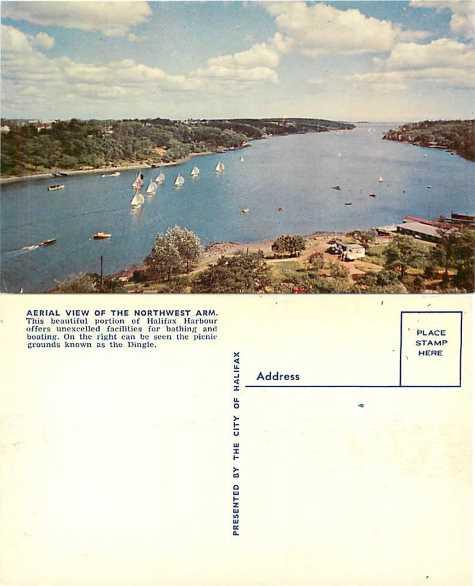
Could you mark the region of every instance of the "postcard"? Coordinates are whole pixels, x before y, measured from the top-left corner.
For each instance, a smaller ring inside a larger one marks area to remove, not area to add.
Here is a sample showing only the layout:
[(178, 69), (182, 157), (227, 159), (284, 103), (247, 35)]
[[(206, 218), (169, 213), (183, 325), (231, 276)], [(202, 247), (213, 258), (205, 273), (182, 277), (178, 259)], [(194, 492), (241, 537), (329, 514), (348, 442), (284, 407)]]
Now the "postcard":
[(0, 584), (7, 586), (310, 586), (467, 586), (472, 580), (472, 391), (475, 225), (474, 2), (414, 0), (249, 2), (245, 1), (2, 1), (2, 83), (0, 231), (0, 336), (2, 383), (0, 393)]

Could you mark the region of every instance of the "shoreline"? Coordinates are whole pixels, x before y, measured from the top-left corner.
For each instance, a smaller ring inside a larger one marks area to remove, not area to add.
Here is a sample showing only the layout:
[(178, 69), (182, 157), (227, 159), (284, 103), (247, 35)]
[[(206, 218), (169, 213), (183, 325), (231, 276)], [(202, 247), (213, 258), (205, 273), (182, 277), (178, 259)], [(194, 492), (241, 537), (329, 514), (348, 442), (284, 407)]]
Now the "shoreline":
[[(233, 149), (228, 150), (223, 153), (219, 151), (208, 151), (195, 153), (191, 153), (186, 157), (158, 165), (152, 167), (149, 163), (141, 163), (136, 162), (129, 164), (111, 167), (100, 167), (100, 168), (65, 171), (66, 174), (64, 178), (81, 175), (106, 174), (110, 174), (116, 172), (139, 169), (157, 169), (161, 167), (170, 167), (180, 165), (189, 161), (196, 157), (216, 154), (224, 154), (233, 150), (240, 150), (252, 146), (248, 143), (247, 145)], [(57, 177), (52, 174), (60, 171), (52, 171), (50, 172), (31, 175), (6, 177), (0, 177), (0, 185), (16, 183), (24, 181), (30, 181), (44, 179), (53, 179), (61, 181), (64, 177)]]
[[(261, 251), (265, 254), (272, 254), (271, 247), (276, 238), (269, 239), (257, 240), (244, 242), (228, 241), (211, 242), (203, 247), (202, 255), (199, 263), (194, 271), (203, 269), (211, 263), (217, 260), (220, 256), (236, 254), (240, 252), (248, 252), (253, 253)], [(308, 245), (323, 239), (344, 238), (349, 231), (318, 231), (303, 235)], [(138, 262), (127, 266), (112, 273), (106, 275), (107, 278), (131, 278), (134, 272), (144, 270), (146, 265), (142, 262)], [(308, 246), (302, 256), (303, 257), (307, 256), (312, 252), (313, 246)], [(267, 260), (280, 260), (276, 258), (272, 259)]]
[[(277, 263), (299, 259), (305, 260), (315, 252), (323, 253), (325, 257), (331, 260), (337, 260), (334, 256), (326, 252), (328, 239), (345, 239), (349, 232), (360, 230), (359, 227), (349, 231), (319, 230), (303, 236), (306, 242), (306, 249), (296, 257), (275, 257), (271, 248), (275, 238), (242, 242), (230, 241), (215, 241), (203, 246), (200, 260), (196, 266), (187, 276), (193, 275), (205, 269), (221, 257), (243, 253), (254, 253), (262, 251), (267, 262)], [(135, 271), (144, 271), (146, 267), (144, 261), (131, 264), (110, 273), (104, 274), (104, 279), (116, 279), (127, 284), (133, 284), (132, 278)], [(346, 263), (351, 274), (363, 274), (362, 270), (357, 267), (355, 263)], [(372, 263), (370, 259), (365, 258), (359, 261), (368, 266), (374, 271), (380, 270), (379, 266)], [(36, 292), (33, 294), (46, 294), (57, 293), (56, 287)], [(377, 238), (380, 244), (389, 242), (392, 237), (379, 235)], [(69, 276), (83, 274), (82, 271)], [(1, 293), (5, 294), (11, 292), (3, 291)], [(140, 287), (140, 282), (134, 284)]]
[[(177, 160), (152, 166), (148, 163), (144, 163), (135, 162), (118, 166), (65, 171), (67, 177), (81, 175), (106, 174), (123, 171), (139, 169), (150, 169), (164, 167), (170, 167), (180, 165), (189, 161), (196, 157), (217, 154), (225, 154), (228, 152), (236, 151), (251, 147), (254, 140), (264, 140), (278, 136), (290, 136), (288, 135), (274, 135), (270, 137), (249, 138), (242, 146), (212, 151), (207, 151), (195, 153), (191, 153), (187, 156)], [(31, 175), (0, 177), (0, 186), (25, 181), (30, 181), (44, 179), (55, 179), (60, 180), (63, 178), (54, 176), (54, 173), (63, 172), (63, 171), (49, 171), (44, 173), (39, 173)], [(326, 132), (337, 132), (345, 130), (354, 130), (353, 129), (331, 129)]]

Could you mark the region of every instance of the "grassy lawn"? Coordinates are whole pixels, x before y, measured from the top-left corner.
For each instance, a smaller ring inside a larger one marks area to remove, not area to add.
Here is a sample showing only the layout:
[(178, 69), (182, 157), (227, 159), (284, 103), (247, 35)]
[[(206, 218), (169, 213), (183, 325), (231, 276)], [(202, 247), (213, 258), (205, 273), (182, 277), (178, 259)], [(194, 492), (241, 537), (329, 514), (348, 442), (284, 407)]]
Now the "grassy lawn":
[(271, 275), (272, 283), (277, 285), (283, 282), (298, 282), (307, 272), (301, 261), (294, 259), (290, 260), (281, 261), (274, 263), (267, 263), (271, 270)]
[(366, 257), (369, 262), (379, 265), (383, 266), (385, 262), (385, 258), (383, 253), (387, 246), (387, 242), (382, 244), (371, 245), (366, 252)]

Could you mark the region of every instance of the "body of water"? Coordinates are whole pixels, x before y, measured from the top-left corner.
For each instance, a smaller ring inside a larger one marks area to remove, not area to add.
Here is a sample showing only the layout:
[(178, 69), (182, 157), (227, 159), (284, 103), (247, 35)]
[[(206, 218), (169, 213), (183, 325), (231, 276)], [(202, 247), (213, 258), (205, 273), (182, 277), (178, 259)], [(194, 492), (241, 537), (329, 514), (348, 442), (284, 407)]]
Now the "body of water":
[[(407, 214), (435, 217), (456, 212), (475, 213), (473, 190), (475, 183), (475, 164), (441, 150), (427, 149), (381, 140), (389, 125), (361, 125), (354, 130), (280, 137), (254, 142), (249, 149), (199, 157), (178, 166), (164, 169), (166, 181), (138, 212), (132, 213), (130, 207), (135, 171), (123, 171), (117, 178), (88, 175), (22, 182), (3, 186), (0, 203), (1, 219), (1, 289), (10, 292), (40, 292), (53, 287), (56, 281), (79, 272), (100, 272), (100, 255), (104, 257), (104, 273), (111, 273), (143, 260), (152, 247), (155, 235), (174, 225), (186, 227), (198, 234), (204, 244), (214, 241), (232, 241), (247, 242), (272, 238), (284, 233), (308, 234), (317, 231), (341, 231), (397, 223)], [(98, 231), (111, 232), (111, 240), (94, 241), (91, 236)], [(185, 178), (185, 185), (179, 189), (173, 188), (173, 180), (179, 171)], [(145, 187), (159, 172), (155, 169), (145, 169)], [(47, 186), (58, 182), (65, 183), (65, 190), (48, 192)], [(57, 244), (47, 247), (35, 247), (36, 242), (56, 238)], [(225, 172), (220, 176), (213, 171), (219, 159), (225, 163)], [(198, 179), (192, 179), (189, 174), (194, 165), (199, 166), (201, 173)], [(249, 213), (241, 214), (242, 208), (249, 208)]]

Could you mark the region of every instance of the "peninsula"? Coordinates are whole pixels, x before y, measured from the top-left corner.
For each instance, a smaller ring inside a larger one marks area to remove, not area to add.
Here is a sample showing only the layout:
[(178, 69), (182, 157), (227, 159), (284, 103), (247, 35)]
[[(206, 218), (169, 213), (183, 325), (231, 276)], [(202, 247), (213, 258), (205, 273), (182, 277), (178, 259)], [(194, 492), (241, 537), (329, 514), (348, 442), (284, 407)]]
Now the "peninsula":
[(422, 147), (444, 149), (455, 153), (469, 160), (475, 161), (475, 120), (441, 120), (437, 121), (427, 121), (405, 124), (395, 129), (389, 130), (382, 138), (389, 140), (413, 144)]
[(1, 174), (3, 178), (32, 176), (60, 172), (95, 171), (125, 167), (142, 166), (156, 166), (181, 162), (194, 155), (231, 150), (248, 146), (250, 140), (264, 139), (271, 136), (354, 129), (354, 124), (309, 118), (217, 119), (191, 119), (183, 121), (159, 118), (118, 120), (82, 120), (74, 119), (66, 121), (2, 120)]

